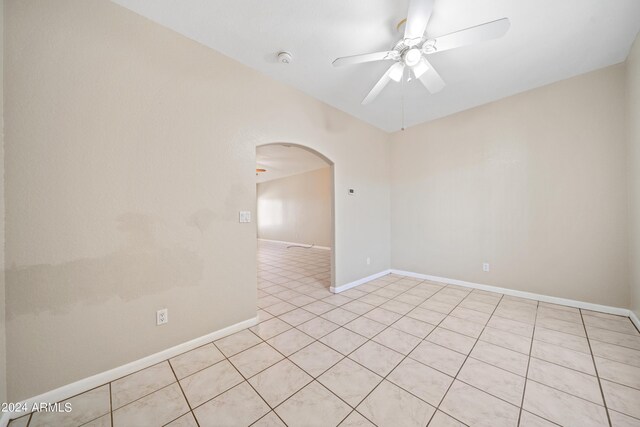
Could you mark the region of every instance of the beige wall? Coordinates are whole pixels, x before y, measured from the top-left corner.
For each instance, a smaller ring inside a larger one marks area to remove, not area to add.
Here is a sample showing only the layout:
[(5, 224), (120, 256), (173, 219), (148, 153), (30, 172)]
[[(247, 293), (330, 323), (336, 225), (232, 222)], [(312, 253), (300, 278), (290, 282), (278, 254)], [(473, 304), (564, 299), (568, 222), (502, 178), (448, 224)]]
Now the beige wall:
[(0, 274), (0, 402), (6, 402), (6, 352), (5, 329), (5, 277), (4, 273), (5, 269), (5, 230), (4, 177), (4, 80), (3, 75), (4, 65), (4, 0), (0, 0), (0, 243), (0, 270), (3, 274)]
[[(619, 307), (629, 307), (627, 239), (625, 112), (624, 65), (618, 65), (524, 93), (394, 134), (391, 139), (392, 161), (392, 267), (398, 269)], [(482, 264), (490, 262), (491, 272), (482, 272)]]
[(332, 200), (333, 196), (331, 166), (325, 168), (257, 184), (257, 226), (258, 238), (308, 244), (314, 244), (318, 246), (331, 247), (332, 241)]
[[(10, 400), (25, 398), (133, 360), (254, 316), (256, 311), (256, 226), (238, 223), (238, 210), (256, 210), (255, 146), (272, 142), (300, 143), (316, 150), (335, 162), (336, 221), (335, 282), (340, 285), (389, 268), (389, 175), (387, 135), (295, 90), (275, 82), (215, 52), (105, 0), (13, 0), (6, 3), (5, 87), (6, 143), (6, 222), (8, 390)], [(155, 327), (155, 310), (168, 307), (170, 324)], [(347, 187), (360, 188), (358, 198), (347, 198)]]
[(640, 35), (635, 41), (627, 61), (627, 85), (629, 154), (629, 203), (630, 233), (630, 278), (632, 309), (639, 318), (640, 316)]

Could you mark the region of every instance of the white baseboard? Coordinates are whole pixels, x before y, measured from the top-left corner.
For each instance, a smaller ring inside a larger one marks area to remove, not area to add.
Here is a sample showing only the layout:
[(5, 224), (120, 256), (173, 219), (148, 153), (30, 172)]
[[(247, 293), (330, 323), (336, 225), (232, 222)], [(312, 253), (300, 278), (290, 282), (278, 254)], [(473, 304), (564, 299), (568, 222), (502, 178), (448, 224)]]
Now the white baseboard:
[(301, 246), (309, 246), (313, 245), (313, 249), (331, 250), (331, 248), (330, 247), (322, 246), (318, 246), (314, 244), (308, 243), (301, 243), (284, 241), (267, 239), (258, 238), (259, 241), (278, 243), (283, 244)]
[[(54, 403), (62, 401), (79, 394), (151, 366), (203, 345), (257, 324), (259, 318), (255, 317), (213, 332), (143, 358), (58, 388), (25, 400), (19, 403), (26, 403), (28, 407), (32, 407), (34, 403), (39, 403), (43, 402)], [(6, 427), (11, 419), (17, 418), (27, 414), (23, 412), (16, 413), (6, 412), (0, 419), (0, 427)]]
[(355, 287), (383, 276), (392, 272), (389, 269), (366, 277), (346, 284), (336, 287), (330, 287), (330, 291), (333, 293), (339, 293)]
[(498, 287), (459, 280), (405, 271), (392, 269), (391, 272), (395, 274), (413, 277), (448, 284), (455, 285), (477, 289), (513, 296), (545, 302), (590, 310), (605, 313), (630, 317), (630, 310), (621, 308), (590, 303), (569, 299), (550, 296), (505, 288)]
[(640, 320), (636, 314), (633, 310), (629, 310), (629, 316), (631, 320), (639, 331), (640, 331)]

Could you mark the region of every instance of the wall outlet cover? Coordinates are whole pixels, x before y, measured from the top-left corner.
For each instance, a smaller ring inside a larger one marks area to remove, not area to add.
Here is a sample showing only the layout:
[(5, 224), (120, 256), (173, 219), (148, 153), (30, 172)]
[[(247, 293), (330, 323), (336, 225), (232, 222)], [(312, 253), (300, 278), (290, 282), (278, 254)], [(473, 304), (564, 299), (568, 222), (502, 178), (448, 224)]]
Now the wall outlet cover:
[(156, 313), (156, 324), (158, 325), (162, 325), (168, 323), (168, 309), (164, 309), (158, 310)]

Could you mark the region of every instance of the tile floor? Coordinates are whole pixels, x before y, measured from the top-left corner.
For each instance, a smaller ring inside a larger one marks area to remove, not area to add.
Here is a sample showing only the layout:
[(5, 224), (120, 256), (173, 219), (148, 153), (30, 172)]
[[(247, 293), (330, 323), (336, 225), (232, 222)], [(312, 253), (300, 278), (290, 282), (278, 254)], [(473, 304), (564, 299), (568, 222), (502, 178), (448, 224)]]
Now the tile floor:
[(640, 334), (627, 318), (393, 275), (383, 277), (337, 295), (329, 293), (330, 253), (324, 250), (293, 248), (261, 242), (259, 246), (258, 325), (247, 329), (70, 399), (75, 410), (66, 416), (39, 413), (13, 421), (10, 426), (74, 425), (99, 426), (336, 426), (555, 426), (640, 426)]

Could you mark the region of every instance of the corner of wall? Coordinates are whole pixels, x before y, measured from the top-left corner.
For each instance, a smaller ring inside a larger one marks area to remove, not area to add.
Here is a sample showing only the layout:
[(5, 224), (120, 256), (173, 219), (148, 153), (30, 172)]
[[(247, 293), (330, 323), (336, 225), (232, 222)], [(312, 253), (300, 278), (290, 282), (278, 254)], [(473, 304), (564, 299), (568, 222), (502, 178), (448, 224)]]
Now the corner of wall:
[(631, 310), (640, 318), (640, 33), (631, 48), (626, 64), (627, 125), (628, 151), (628, 210), (630, 231), (629, 236), (629, 268), (631, 303)]
[(392, 203), (393, 199), (392, 194), (392, 177), (393, 173), (392, 168), (392, 148), (395, 132), (388, 132), (386, 135), (386, 144), (385, 144), (387, 164), (387, 186), (388, 192), (387, 196), (388, 200), (388, 208), (387, 213), (388, 217), (387, 228), (388, 238), (387, 255), (388, 263), (387, 268), (391, 270), (392, 266), (392, 215)]

